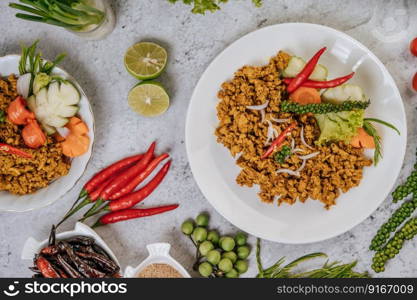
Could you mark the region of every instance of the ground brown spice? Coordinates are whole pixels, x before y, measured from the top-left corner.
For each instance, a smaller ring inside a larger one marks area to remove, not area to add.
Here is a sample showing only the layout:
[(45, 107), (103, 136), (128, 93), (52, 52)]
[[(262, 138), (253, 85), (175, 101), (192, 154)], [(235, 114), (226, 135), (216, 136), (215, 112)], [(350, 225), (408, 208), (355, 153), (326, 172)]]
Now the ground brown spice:
[(157, 264), (152, 264), (144, 268), (137, 276), (139, 278), (181, 278), (183, 277), (177, 270), (170, 266), (166, 264), (162, 264), (156, 263)]

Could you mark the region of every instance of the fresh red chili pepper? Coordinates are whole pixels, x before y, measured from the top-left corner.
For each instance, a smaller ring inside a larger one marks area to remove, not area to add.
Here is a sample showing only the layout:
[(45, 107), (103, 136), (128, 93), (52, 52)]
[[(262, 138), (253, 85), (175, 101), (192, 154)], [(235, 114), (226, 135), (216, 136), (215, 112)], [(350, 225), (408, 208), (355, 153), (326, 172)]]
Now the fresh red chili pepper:
[(32, 154), (28, 153), (24, 151), (9, 145), (8, 144), (0, 143), (0, 151), (3, 151), (10, 154), (13, 154), (20, 157), (25, 158), (31, 159), (33, 158)]
[(41, 256), (39, 256), (36, 260), (36, 265), (38, 269), (42, 274), (45, 278), (60, 278), (59, 274), (56, 271), (53, 267), (51, 263), (45, 258)]
[[(355, 73), (353, 72), (348, 75), (341, 77), (328, 81), (319, 81), (307, 80), (300, 86), (304, 87), (315, 88), (320, 89), (331, 88), (339, 86), (346, 82), (353, 77)], [(284, 81), (283, 82), (288, 85), (294, 80), (290, 78), (286, 78), (282, 80)]]
[(261, 157), (261, 159), (265, 159), (266, 158), (273, 153), (275, 149), (281, 145), (284, 141), (288, 133), (296, 127), (296, 123), (294, 121), (291, 125), (281, 132), (277, 138), (273, 141), (271, 145), (267, 150)]
[[(117, 176), (127, 168), (129, 167), (129, 165), (119, 164), (120, 169), (113, 172), (111, 176), (104, 181), (100, 183), (96, 183), (94, 189), (90, 190), (90, 192), (86, 192), (87, 197), (80, 203), (76, 207), (76, 205), (81, 198), (77, 199), (73, 205), (63, 218), (58, 224), (58, 226), (81, 209), (87, 205), (91, 203), (96, 202), (95, 204), (85, 215), (89, 214), (103, 204), (104, 201), (97, 200), (102, 192), (110, 183), (114, 178), (112, 177)], [(141, 157), (144, 155), (139, 155), (133, 156), (130, 158), (137, 157)], [(116, 163), (111, 166), (118, 164)], [(125, 161), (126, 159), (122, 160)]]
[(79, 196), (79, 199), (84, 197), (95, 190), (98, 186), (112, 176), (117, 172), (126, 167), (130, 166), (143, 158), (143, 154), (139, 154), (137, 155), (131, 156), (118, 161), (107, 167), (99, 172), (90, 179), (84, 186)]
[(134, 177), (144, 170), (151, 160), (153, 156), (156, 144), (157, 143), (153, 142), (141, 160), (118, 176), (116, 176), (114, 180), (104, 189), (99, 198), (103, 200), (107, 201), (111, 195), (117, 192), (127, 184)]
[(101, 217), (93, 226), (93, 228), (103, 225), (120, 222), (123, 221), (155, 215), (163, 213), (169, 211), (173, 210), (179, 207), (179, 204), (170, 205), (144, 209), (125, 209), (120, 211), (114, 212), (109, 213)]
[(151, 174), (162, 161), (169, 157), (169, 155), (165, 153), (154, 159), (153, 159), (145, 169), (145, 170), (138, 175), (119, 191), (113, 194), (109, 197), (109, 200), (115, 200), (120, 198), (130, 193), (141, 183)]
[(299, 87), (307, 80), (314, 70), (322, 54), (326, 51), (327, 47), (324, 47), (317, 52), (306, 64), (302, 71), (297, 75), (287, 87), (287, 91), (290, 93), (294, 92), (298, 87)]

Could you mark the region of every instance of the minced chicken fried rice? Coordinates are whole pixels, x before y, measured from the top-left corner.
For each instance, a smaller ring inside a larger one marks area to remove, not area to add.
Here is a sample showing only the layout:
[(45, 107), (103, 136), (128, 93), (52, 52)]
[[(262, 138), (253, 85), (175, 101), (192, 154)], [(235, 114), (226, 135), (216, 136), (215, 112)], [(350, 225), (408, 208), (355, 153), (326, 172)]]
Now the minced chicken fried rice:
[[(364, 156), (363, 151), (341, 142), (318, 147), (315, 143), (321, 133), (313, 114), (297, 115), (280, 112), (280, 102), (288, 99), (285, 86), (281, 80), (281, 72), (286, 67), (290, 56), (283, 52), (279, 52), (277, 56), (271, 58), (269, 64), (264, 66), (245, 66), (236, 72), (233, 79), (222, 84), (221, 89), (218, 94), (220, 101), (217, 107), (217, 113), (219, 124), (215, 132), (217, 141), (229, 149), (233, 157), (237, 158), (236, 162), (242, 169), (236, 180), (239, 185), (250, 187), (256, 184), (260, 186), (259, 196), (262, 201), (271, 203), (278, 198), (278, 204), (285, 203), (294, 204), (297, 200), (304, 202), (309, 198), (321, 201), (327, 209), (336, 203), (336, 199), (342, 192), (346, 192), (353, 187), (358, 186), (362, 178), (363, 167), (372, 165), (372, 161)], [(269, 127), (274, 130), (274, 138), (294, 121), (298, 124), (284, 144), (296, 150), (283, 164), (278, 163), (272, 156), (262, 160), (261, 157), (271, 142), (267, 140)], [(246, 106), (263, 105), (267, 100), (269, 103), (264, 112), (247, 108)], [(295, 172), (301, 168), (298, 177), (287, 173), (277, 173), (279, 169), (288, 169)], [(306, 156), (310, 154), (317, 155), (306, 161), (304, 166), (300, 156)], [(301, 138), (301, 130), (303, 130), (305, 144)]]
[[(0, 123), (0, 143), (4, 143), (21, 149), (28, 153), (32, 154), (33, 158), (29, 159), (20, 157), (0, 151), (0, 191), (7, 191), (13, 194), (24, 195), (34, 192), (49, 185), (52, 181), (68, 174), (70, 167), (70, 161), (62, 155), (61, 146), (55, 142), (52, 138), (48, 137), (46, 145), (37, 149), (30, 149), (26, 147), (21, 136), (21, 128), (13, 124), (6, 119)], [(17, 96), (16, 83), (17, 80), (15, 76), (10, 76), (6, 79), (0, 79), (0, 110), (6, 112), (9, 105)]]

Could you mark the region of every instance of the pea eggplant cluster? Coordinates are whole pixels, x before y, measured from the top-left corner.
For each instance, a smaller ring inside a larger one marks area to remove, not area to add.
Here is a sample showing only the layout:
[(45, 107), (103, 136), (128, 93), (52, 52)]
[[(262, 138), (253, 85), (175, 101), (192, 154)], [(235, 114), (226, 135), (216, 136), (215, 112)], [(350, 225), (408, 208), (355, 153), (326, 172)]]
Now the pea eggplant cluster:
[(194, 266), (194, 270), (198, 270), (201, 276), (213, 278), (218, 277), (233, 278), (237, 278), (248, 270), (248, 261), (246, 260), (251, 251), (247, 243), (247, 235), (240, 232), (234, 238), (229, 236), (220, 236), (217, 230), (208, 230), (209, 216), (206, 214), (200, 214), (194, 221), (188, 220), (183, 223), (181, 228), (183, 233), (188, 236), (193, 243), (197, 247), (196, 260)]
[[(414, 238), (417, 234), (417, 217), (411, 217), (417, 208), (417, 164), (415, 164), (414, 169), (403, 184), (399, 185), (392, 194), (394, 204), (402, 200), (412, 194), (412, 199), (404, 202), (391, 216), (386, 223), (382, 225), (371, 242), (370, 249), (376, 251), (372, 261), (372, 269), (376, 272), (381, 272), (385, 271), (385, 265), (389, 260), (394, 258), (401, 250), (405, 241)], [(405, 222), (405, 223), (399, 230), (398, 228)], [(393, 232), (394, 234), (390, 240), (390, 237)]]
[(119, 277), (120, 268), (113, 260), (103, 248), (96, 244), (94, 239), (84, 236), (77, 236), (56, 242), (55, 237), (55, 229), (53, 228), (48, 246), (44, 247), (39, 253), (35, 255), (34, 264), (30, 269), (35, 272), (34, 278), (112, 278)]
[(295, 102), (285, 101), (282, 102), (280, 107), (282, 112), (285, 112), (299, 114), (305, 114), (309, 113), (318, 114), (334, 113), (338, 112), (347, 111), (351, 111), (361, 109), (366, 109), (370, 104), (370, 100), (366, 101), (345, 101), (341, 104), (325, 103), (299, 104)]

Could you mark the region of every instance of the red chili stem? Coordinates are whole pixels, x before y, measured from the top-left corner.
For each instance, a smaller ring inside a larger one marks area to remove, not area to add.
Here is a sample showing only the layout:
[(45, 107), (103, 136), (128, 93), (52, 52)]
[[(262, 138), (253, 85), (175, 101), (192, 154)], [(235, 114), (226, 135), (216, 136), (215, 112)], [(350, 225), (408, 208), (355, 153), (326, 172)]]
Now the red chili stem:
[(113, 211), (117, 211), (125, 209), (130, 208), (142, 201), (152, 193), (160, 184), (165, 177), (168, 172), (171, 165), (171, 161), (168, 161), (155, 176), (151, 181), (142, 188), (137, 191), (127, 195), (117, 200), (111, 201), (108, 205), (104, 207), (104, 210)]
[(45, 258), (41, 256), (39, 256), (36, 260), (36, 265), (38, 269), (42, 274), (45, 278), (60, 278), (59, 274), (56, 271), (53, 267), (51, 263)]
[(121, 189), (109, 197), (109, 200), (115, 200), (120, 198), (130, 193), (135, 190), (135, 188), (147, 178), (157, 167), (162, 161), (169, 157), (169, 155), (165, 153), (152, 160), (142, 173), (140, 173), (134, 178), (125, 186)]
[(294, 121), (291, 125), (281, 132), (279, 136), (275, 139), (267, 150), (261, 157), (261, 159), (264, 159), (271, 155), (275, 150), (277, 148), (284, 142), (286, 138), (288, 133), (289, 133), (296, 127), (296, 123)]
[[(118, 161), (107, 167), (99, 172), (90, 179), (84, 186), (79, 198), (85, 196), (93, 191), (102, 183), (112, 176), (117, 172), (126, 167), (130, 166), (143, 158), (143, 154), (136, 154), (138, 155), (131, 156)], [(83, 192), (85, 194), (82, 196)]]
[(92, 226), (93, 228), (104, 225), (114, 223), (120, 222), (132, 219), (140, 218), (154, 215), (161, 214), (165, 212), (173, 210), (179, 207), (179, 204), (170, 205), (144, 209), (125, 209), (120, 211), (114, 212), (109, 213), (103, 216)]
[(107, 201), (111, 195), (117, 192), (124, 187), (127, 183), (144, 170), (151, 160), (153, 156), (156, 144), (157, 143), (153, 142), (141, 160), (134, 165), (123, 172), (118, 176), (116, 176), (112, 182), (104, 189), (100, 195), (100, 198)]
[(297, 88), (298, 88), (307, 80), (314, 70), (322, 54), (326, 51), (327, 47), (324, 47), (317, 52), (306, 64), (302, 71), (297, 75), (287, 87), (287, 91), (290, 93), (294, 92)]
[[(319, 81), (307, 80), (300, 86), (304, 87), (315, 88), (320, 89), (331, 88), (339, 86), (343, 84), (349, 80), (353, 77), (355, 73), (354, 72), (342, 77), (336, 78), (332, 80), (328, 81)], [(294, 80), (290, 78), (286, 78), (282, 80), (284, 81), (283, 82), (288, 85)]]
[(9, 145), (8, 144), (0, 143), (0, 151), (3, 151), (10, 154), (13, 154), (20, 157), (25, 158), (31, 159), (33, 158), (32, 154), (26, 152), (22, 150)]

